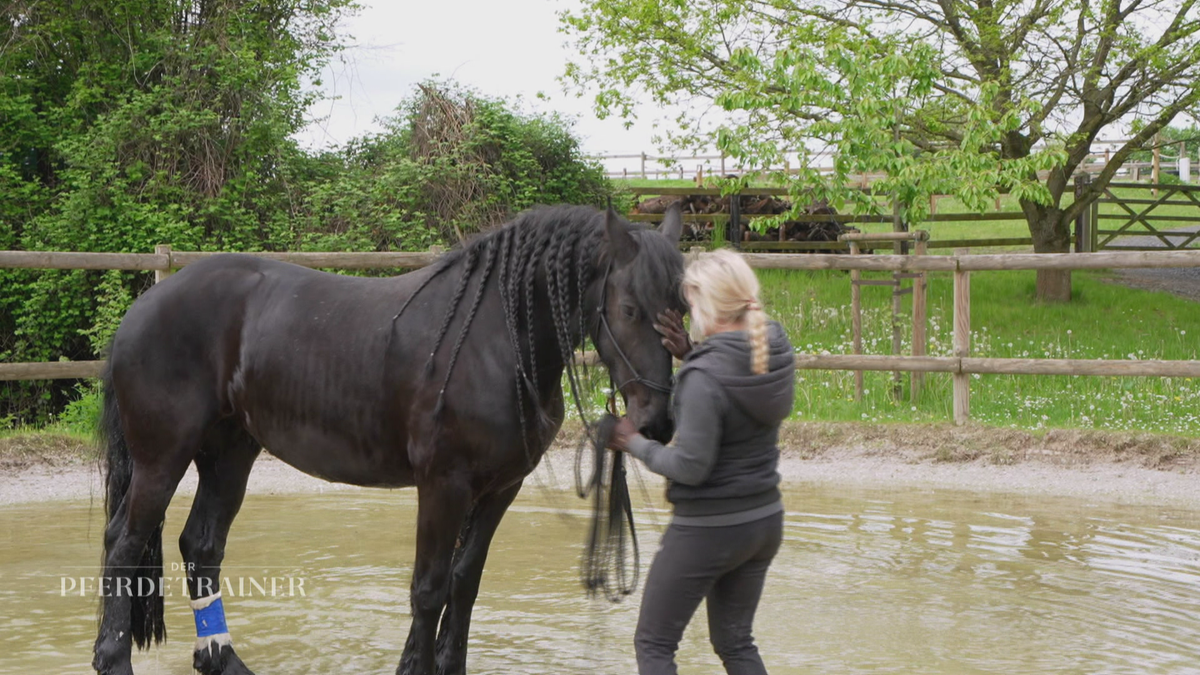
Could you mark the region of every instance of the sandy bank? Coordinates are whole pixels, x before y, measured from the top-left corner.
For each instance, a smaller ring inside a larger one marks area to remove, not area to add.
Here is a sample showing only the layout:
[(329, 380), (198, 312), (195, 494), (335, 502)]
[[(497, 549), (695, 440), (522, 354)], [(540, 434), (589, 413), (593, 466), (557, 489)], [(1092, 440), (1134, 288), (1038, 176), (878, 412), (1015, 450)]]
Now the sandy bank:
[[(789, 486), (811, 484), (890, 489), (917, 488), (1062, 496), (1134, 504), (1157, 504), (1200, 509), (1200, 440), (1150, 435), (1078, 431), (1052, 431), (1042, 434), (995, 428), (927, 425), (794, 424), (785, 428), (780, 441), (785, 453), (780, 470)], [(59, 445), (44, 454), (25, 452), (19, 462), (10, 454), (0, 466), (0, 505), (56, 500), (103, 499), (98, 465)], [(348, 491), (364, 489), (331, 483), (304, 474), (265, 453), (251, 474), (249, 494)], [(526, 483), (569, 488), (572, 480), (573, 440), (566, 433), (561, 444)], [(180, 494), (194, 494), (196, 478), (192, 470), (180, 485)]]

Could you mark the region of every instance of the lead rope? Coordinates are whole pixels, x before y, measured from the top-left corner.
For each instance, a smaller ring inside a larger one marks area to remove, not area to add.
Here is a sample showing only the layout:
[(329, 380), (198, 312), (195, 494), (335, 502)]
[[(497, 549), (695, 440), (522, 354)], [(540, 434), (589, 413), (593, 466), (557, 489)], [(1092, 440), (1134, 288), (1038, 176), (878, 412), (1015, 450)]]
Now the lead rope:
[[(593, 516), (581, 567), (581, 579), (590, 598), (602, 594), (611, 602), (618, 602), (636, 589), (640, 570), (639, 551), (623, 456), (621, 451), (611, 451), (611, 464), (607, 448), (618, 420), (615, 389), (610, 392), (607, 413), (593, 425), (589, 426), (576, 455), (576, 486), (580, 498), (592, 497)], [(589, 440), (592, 447), (593, 471), (585, 484), (582, 477), (583, 455)]]

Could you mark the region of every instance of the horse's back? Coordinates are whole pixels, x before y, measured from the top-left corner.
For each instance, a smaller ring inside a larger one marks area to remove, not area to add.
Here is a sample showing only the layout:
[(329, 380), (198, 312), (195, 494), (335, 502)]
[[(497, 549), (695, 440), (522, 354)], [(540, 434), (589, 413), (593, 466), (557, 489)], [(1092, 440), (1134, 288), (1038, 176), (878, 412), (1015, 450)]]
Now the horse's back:
[[(262, 445), (302, 470), (335, 480), (389, 484), (406, 482), (407, 460), (402, 457), (400, 416), (388, 413), (398, 394), (383, 378), (393, 314), (412, 284), (405, 278), (375, 279), (328, 274), (280, 262), (231, 254), (212, 257), (184, 268), (143, 295), (130, 310), (114, 338), (111, 357), (113, 378), (121, 393), (145, 404), (164, 396), (179, 403), (171, 408), (211, 420), (234, 416)], [(335, 454), (339, 462), (326, 461)]]

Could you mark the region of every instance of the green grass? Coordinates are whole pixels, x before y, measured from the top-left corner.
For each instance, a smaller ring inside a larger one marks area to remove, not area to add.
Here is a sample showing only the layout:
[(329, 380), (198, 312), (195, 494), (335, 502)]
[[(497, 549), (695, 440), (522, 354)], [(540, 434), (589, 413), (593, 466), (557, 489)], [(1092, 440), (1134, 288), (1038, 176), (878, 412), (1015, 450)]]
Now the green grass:
[[(1196, 304), (1167, 294), (1141, 291), (1105, 283), (1101, 274), (1078, 272), (1074, 275), (1074, 300), (1069, 304), (1041, 304), (1034, 299), (1035, 272), (981, 272), (971, 275), (972, 355), (984, 357), (1109, 359), (1197, 359), (1196, 337), (1200, 335), (1200, 314)], [(975, 375), (971, 383), (971, 419), (993, 425), (1026, 428), (1066, 427), (1150, 431), (1200, 436), (1200, 383), (1186, 379)], [(846, 371), (802, 371), (798, 377), (795, 419), (829, 421), (946, 421), (952, 416), (951, 380), (949, 374), (927, 374), (921, 399), (914, 405), (909, 402), (908, 375), (904, 374), (902, 397), (893, 398), (891, 373), (867, 372), (863, 402), (853, 402), (853, 373)], [(785, 326), (799, 353), (851, 354), (850, 284), (846, 273), (816, 273), (760, 269), (765, 309)], [(929, 355), (951, 355), (952, 279), (947, 275), (931, 275), (929, 289)], [(891, 353), (890, 288), (863, 287), (864, 353)], [(903, 354), (911, 351), (911, 317), (907, 298), (903, 324)]]

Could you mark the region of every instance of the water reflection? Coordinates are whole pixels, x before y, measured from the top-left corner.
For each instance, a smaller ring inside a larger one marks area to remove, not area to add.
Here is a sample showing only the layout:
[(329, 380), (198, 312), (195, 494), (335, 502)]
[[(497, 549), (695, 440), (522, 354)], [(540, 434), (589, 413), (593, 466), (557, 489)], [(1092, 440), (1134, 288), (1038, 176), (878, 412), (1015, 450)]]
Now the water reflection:
[[(759, 642), (772, 673), (923, 672), (1179, 673), (1195, 668), (1200, 659), (1200, 514), (1195, 512), (921, 490), (805, 489), (788, 493), (785, 544), (770, 575), (758, 622)], [(228, 598), (230, 628), (245, 660), (261, 673), (385, 673), (393, 671), (407, 630), (407, 591), (413, 547), (414, 494), (402, 491), (249, 498), (229, 538), (227, 577), (303, 578), (304, 595)], [(522, 496), (497, 535), (473, 622), (470, 664), (475, 673), (633, 673), (631, 643), (637, 597), (616, 606), (585, 599), (576, 578), (586, 513), (581, 502), (534, 487)], [(63, 592), (64, 578), (95, 575), (99, 553), (101, 508), (87, 503), (57, 503), (0, 509), (0, 672), (89, 673), (95, 599)], [(137, 672), (190, 674), (191, 616), (178, 591), (167, 602), (169, 643), (136, 659)], [(691, 672), (720, 672), (699, 616), (685, 636), (680, 663)], [(645, 558), (653, 554), (665, 515), (643, 504), (639, 510)], [(186, 517), (187, 500), (179, 498), (167, 517), (170, 543)], [(169, 543), (166, 555), (168, 568), (180, 558)]]

